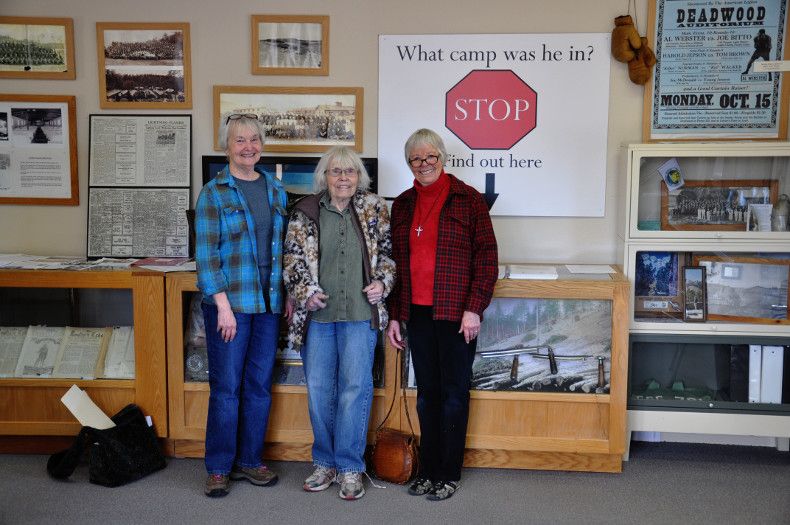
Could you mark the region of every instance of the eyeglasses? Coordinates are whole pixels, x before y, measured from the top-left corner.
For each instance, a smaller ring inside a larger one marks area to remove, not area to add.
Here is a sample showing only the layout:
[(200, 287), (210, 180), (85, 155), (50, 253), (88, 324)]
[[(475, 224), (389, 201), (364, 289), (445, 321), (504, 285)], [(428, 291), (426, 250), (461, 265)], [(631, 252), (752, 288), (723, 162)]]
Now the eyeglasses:
[(255, 114), (250, 114), (252, 113), (248, 114), (232, 114), (228, 116), (225, 123), (226, 125), (232, 120), (238, 120), (244, 118), (256, 120), (258, 120), (258, 116)]
[(351, 167), (343, 169), (338, 168), (334, 168), (325, 172), (330, 175), (337, 177), (344, 173), (347, 176), (352, 176), (358, 173), (358, 169)]
[(434, 165), (438, 162), (439, 158), (437, 155), (429, 155), (424, 158), (415, 157), (408, 160), (409, 166), (416, 168), (420, 167), (424, 163), (430, 165)]

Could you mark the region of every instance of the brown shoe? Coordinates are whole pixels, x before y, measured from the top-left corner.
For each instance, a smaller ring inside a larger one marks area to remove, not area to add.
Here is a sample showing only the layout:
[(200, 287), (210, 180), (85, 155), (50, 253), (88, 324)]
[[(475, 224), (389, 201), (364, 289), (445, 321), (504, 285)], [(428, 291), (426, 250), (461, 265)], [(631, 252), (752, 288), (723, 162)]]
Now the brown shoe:
[(219, 474), (210, 474), (206, 481), (204, 493), (209, 497), (223, 497), (228, 494), (229, 482), (229, 478), (227, 475)]
[(278, 475), (264, 465), (253, 468), (234, 466), (230, 475), (230, 479), (235, 480), (246, 480), (255, 485), (268, 487), (276, 484), (278, 480)]

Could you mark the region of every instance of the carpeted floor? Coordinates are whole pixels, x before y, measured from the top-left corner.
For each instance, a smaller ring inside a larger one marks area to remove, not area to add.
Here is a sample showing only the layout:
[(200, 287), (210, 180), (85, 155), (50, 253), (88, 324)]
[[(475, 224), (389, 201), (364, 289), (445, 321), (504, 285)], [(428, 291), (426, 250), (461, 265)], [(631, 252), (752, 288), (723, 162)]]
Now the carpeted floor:
[(171, 459), (165, 470), (121, 488), (104, 488), (87, 482), (87, 466), (81, 465), (68, 483), (49, 479), (45, 470), (46, 456), (0, 455), (0, 523), (4, 525), (27, 524), (97, 524), (222, 523), (291, 524), (318, 523), (397, 524), (481, 523), (500, 524), (707, 524), (790, 524), (790, 454), (769, 448), (669, 443), (633, 443), (630, 459), (621, 474), (603, 474), (491, 469), (465, 469), (459, 493), (444, 502), (430, 502), (420, 497), (408, 496), (403, 487), (386, 484), (386, 489), (376, 489), (366, 482), (367, 495), (359, 501), (347, 502), (337, 498), (337, 485), (322, 493), (310, 494), (301, 490), (301, 483), (311, 470), (309, 463), (272, 463), (281, 480), (274, 488), (257, 488), (245, 482), (234, 482), (229, 495), (219, 500), (203, 497), (204, 468), (201, 460)]

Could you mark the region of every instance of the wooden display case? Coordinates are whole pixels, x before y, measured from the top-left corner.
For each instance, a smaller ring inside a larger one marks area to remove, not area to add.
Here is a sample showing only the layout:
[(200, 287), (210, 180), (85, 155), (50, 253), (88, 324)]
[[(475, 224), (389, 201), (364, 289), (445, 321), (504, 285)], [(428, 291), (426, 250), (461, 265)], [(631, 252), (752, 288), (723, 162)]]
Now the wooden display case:
[[(131, 294), (132, 311), (124, 313), (133, 319), (135, 342), (135, 378), (127, 380), (117, 379), (100, 379), (90, 380), (58, 379), (0, 378), (0, 436), (75, 436), (82, 427), (60, 401), (63, 394), (74, 384), (85, 390), (94, 402), (108, 415), (112, 415), (129, 403), (137, 403), (146, 415), (151, 415), (158, 436), (166, 437), (168, 433), (166, 394), (164, 287), (164, 277), (162, 273), (133, 270), (83, 271), (31, 270), (0, 270), (0, 288), (19, 288), (24, 302), (24, 291), (34, 289), (64, 289), (73, 295), (76, 290), (128, 290)], [(29, 447), (15, 446), (16, 451), (33, 451), (33, 443), (28, 439)], [(20, 308), (20, 305), (4, 304), (2, 308)], [(97, 308), (110, 309), (120, 305), (101, 305)], [(39, 319), (38, 323), (52, 322), (47, 319)]]
[[(493, 298), (509, 298), (550, 300), (554, 299), (609, 302), (611, 306), (611, 351), (607, 366), (608, 393), (496, 391), (472, 390), (464, 467), (483, 467), (610, 472), (621, 472), (621, 459), (625, 446), (627, 371), (628, 303), (629, 285), (623, 273), (595, 275), (571, 275), (558, 266), (559, 280), (498, 280)], [(416, 390), (408, 391), (412, 421), (416, 424)], [(484, 315), (483, 330), (493, 319)], [(406, 428), (405, 416), (401, 414), (402, 428)], [(554, 322), (546, 319), (545, 324)]]
[[(204, 444), (209, 391), (208, 382), (185, 382), (184, 330), (187, 319), (186, 311), (192, 295), (197, 292), (196, 273), (175, 272), (166, 274), (168, 369), (168, 400), (170, 425), (169, 454), (180, 457), (202, 457), (204, 453)], [(282, 385), (274, 384), (272, 388), (272, 401), (264, 454), (267, 459), (303, 461), (310, 461), (313, 437), (308, 414), (306, 387), (298, 385)], [(389, 387), (385, 389), (375, 388), (369, 428), (369, 442), (372, 443), (374, 430), (385, 414), (393, 391)], [(389, 380), (395, 363), (393, 354), (388, 351), (385, 366), (385, 377)]]

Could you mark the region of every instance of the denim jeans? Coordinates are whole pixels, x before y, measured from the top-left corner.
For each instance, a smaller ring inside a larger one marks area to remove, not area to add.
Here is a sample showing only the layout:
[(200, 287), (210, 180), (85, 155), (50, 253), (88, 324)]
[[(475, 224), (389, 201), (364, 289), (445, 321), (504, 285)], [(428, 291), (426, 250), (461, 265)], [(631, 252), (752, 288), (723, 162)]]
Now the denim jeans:
[(210, 389), (208, 413), (206, 428), (205, 463), (208, 474), (228, 474), (234, 464), (245, 467), (255, 467), (260, 466), (271, 401), (271, 384), (278, 334), (279, 314), (264, 313), (254, 314), (234, 313), (237, 324), (237, 332), (233, 340), (226, 343), (217, 331), (217, 306), (203, 303), (202, 308), (205, 320)]
[(341, 321), (325, 323), (310, 322), (308, 330), (306, 345), (302, 352), (308, 395), (308, 408), (314, 436), (312, 451), (314, 464), (335, 469), (339, 472), (365, 472), (364, 456), (373, 389), (372, 371), (377, 334), (368, 321)]

